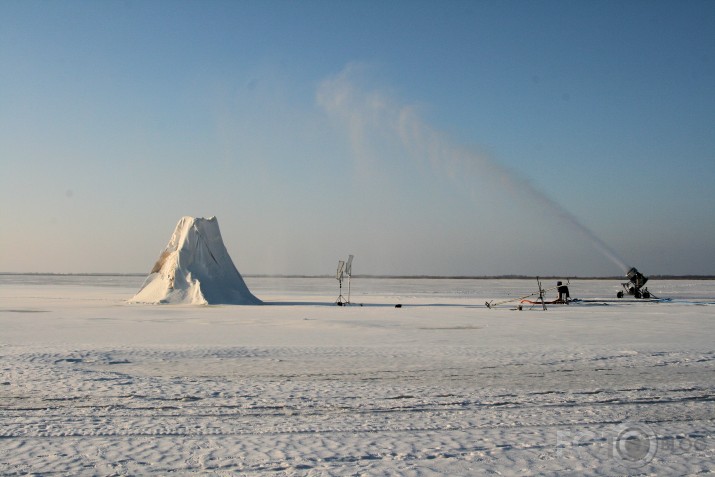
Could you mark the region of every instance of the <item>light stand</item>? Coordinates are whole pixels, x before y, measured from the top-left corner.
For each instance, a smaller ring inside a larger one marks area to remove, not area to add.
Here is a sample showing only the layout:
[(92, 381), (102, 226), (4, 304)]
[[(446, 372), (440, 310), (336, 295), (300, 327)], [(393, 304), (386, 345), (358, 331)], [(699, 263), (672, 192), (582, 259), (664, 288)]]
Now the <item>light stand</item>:
[(348, 276), (348, 300), (347, 298), (346, 304), (350, 303), (351, 282), (352, 268), (352, 261), (354, 257), (353, 255), (349, 255), (345, 268), (345, 272)]
[(344, 298), (342, 294), (342, 282), (344, 277), (345, 263), (344, 261), (340, 260), (338, 266), (336, 274), (336, 278), (339, 282), (339, 296), (336, 301), (337, 306), (344, 306), (350, 302)]

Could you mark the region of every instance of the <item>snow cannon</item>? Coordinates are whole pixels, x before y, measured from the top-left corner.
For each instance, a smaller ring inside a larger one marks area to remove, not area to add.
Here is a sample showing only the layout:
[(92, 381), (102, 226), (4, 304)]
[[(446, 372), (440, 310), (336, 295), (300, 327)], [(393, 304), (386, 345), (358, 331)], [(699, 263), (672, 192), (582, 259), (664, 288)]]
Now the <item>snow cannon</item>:
[(617, 293), (617, 298), (623, 298), (625, 293), (638, 299), (644, 298), (648, 300), (651, 296), (650, 292), (644, 286), (648, 279), (633, 266), (627, 273), (626, 276), (629, 280), (628, 282), (622, 284), (624, 290)]

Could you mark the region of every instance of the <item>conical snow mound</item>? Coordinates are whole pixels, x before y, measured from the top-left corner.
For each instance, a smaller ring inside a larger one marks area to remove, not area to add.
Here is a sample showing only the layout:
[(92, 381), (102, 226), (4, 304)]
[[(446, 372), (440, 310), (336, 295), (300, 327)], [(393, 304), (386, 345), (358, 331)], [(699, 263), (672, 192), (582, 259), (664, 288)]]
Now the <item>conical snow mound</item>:
[(261, 304), (260, 300), (251, 293), (230, 257), (224, 245), (216, 218), (195, 218), (186, 216), (180, 220), (168, 244), (160, 256), (140, 290), (129, 302), (137, 303), (208, 304), (237, 304), (246, 305)]

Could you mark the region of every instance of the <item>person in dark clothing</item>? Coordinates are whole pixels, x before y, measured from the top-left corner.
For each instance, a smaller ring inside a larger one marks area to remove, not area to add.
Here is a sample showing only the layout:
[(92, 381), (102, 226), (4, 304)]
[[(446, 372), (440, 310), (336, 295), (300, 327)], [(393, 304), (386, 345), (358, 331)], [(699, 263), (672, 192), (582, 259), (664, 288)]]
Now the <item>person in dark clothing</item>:
[(557, 284), (558, 298), (556, 302), (557, 303), (564, 303), (568, 304), (570, 298), (569, 289), (567, 285), (563, 285), (561, 281), (558, 281)]

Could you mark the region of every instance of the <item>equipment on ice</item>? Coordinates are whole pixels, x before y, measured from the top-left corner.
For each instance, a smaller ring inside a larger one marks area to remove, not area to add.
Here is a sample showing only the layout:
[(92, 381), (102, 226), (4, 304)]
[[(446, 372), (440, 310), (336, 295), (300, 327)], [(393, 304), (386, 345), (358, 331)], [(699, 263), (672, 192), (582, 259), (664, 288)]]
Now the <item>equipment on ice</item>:
[(621, 283), (624, 290), (617, 292), (617, 298), (623, 298), (625, 294), (632, 296), (638, 299), (648, 299), (652, 296), (655, 298), (644, 286), (648, 279), (633, 266), (627, 273), (626, 275), (630, 282)]
[[(350, 304), (350, 287), (352, 271), (352, 262), (354, 257), (353, 255), (349, 255), (347, 263), (343, 260), (339, 260), (336, 274), (336, 278), (339, 282), (339, 296), (336, 301), (337, 306), (342, 306)], [(342, 294), (342, 283), (345, 275), (349, 276), (348, 277), (348, 298), (346, 299)]]
[(570, 299), (570, 293), (568, 285), (563, 285), (561, 281), (557, 281), (557, 286), (558, 295), (557, 302), (562, 303), (568, 304)]
[[(547, 311), (546, 304), (560, 304), (564, 303), (568, 304), (568, 300), (564, 301), (560, 298), (550, 302), (546, 302), (543, 295), (548, 291), (559, 289), (564, 287), (563, 282), (558, 282), (557, 286), (548, 289), (544, 289), (538, 276), (537, 279), (538, 291), (516, 298), (512, 298), (496, 302), (490, 301), (484, 302), (488, 309), (496, 308), (499, 305), (516, 301), (520, 301), (517, 307), (518, 311), (522, 309), (522, 304), (525, 303), (536, 305), (541, 304), (544, 311)], [(529, 298), (537, 296), (536, 300), (530, 300)], [(567, 279), (567, 286), (571, 281)]]

